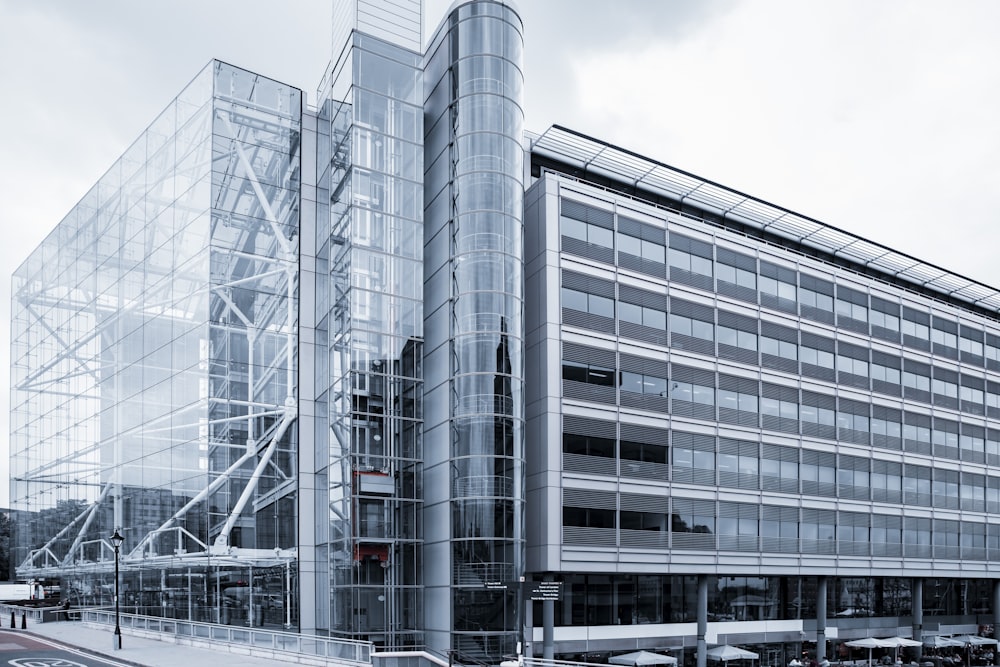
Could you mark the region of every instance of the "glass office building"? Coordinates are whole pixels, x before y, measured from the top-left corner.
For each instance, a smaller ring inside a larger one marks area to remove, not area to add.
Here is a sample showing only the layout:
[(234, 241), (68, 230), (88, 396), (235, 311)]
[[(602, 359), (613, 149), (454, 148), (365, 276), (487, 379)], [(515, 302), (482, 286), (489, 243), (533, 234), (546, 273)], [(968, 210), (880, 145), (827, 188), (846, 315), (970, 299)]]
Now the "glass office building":
[(220, 621), (251, 615), (247, 563), (256, 568), (255, 588), (279, 624), (294, 602), (296, 485), (296, 382), (301, 91), (216, 61), (205, 68), (112, 167), (15, 273), (13, 283), (11, 493), (16, 512), (17, 536), (12, 555), (22, 576), (60, 578), (66, 595), (79, 604), (107, 602), (109, 537), (117, 527), (125, 538), (124, 606), (136, 609), (170, 608), (200, 619)]
[(785, 665), (791, 655), (841, 656), (843, 641), (861, 637), (989, 632), (1000, 604), (1000, 345), (1000, 292), (955, 274), (661, 163), (557, 126), (537, 136), (523, 131), (522, 23), (514, 6), (497, 0), (456, 2), (422, 51), (423, 17), (419, 1), (352, 0), (335, 5), (332, 56), (313, 108), (295, 88), (223, 63), (209, 63), (13, 275), (11, 501), (17, 529), (13, 555), (19, 578), (58, 580), (73, 604), (110, 604), (115, 562), (109, 535), (122, 531), (122, 611), (365, 641), (377, 647), (449, 650), (456, 660), (496, 660), (516, 654), (596, 660), (635, 649), (669, 650), (685, 663), (703, 665), (711, 644), (752, 645), (767, 665)]

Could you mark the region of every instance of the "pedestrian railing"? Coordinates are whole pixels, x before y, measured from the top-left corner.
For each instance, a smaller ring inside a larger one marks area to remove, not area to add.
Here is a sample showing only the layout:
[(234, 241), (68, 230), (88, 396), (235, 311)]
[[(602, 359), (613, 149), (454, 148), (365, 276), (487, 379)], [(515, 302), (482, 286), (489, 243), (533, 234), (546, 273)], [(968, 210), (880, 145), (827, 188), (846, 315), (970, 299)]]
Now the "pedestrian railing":
[[(195, 645), (210, 645), (216, 649), (221, 644), (230, 644), (236, 653), (245, 650), (252, 655), (264, 655), (280, 653), (320, 659), (319, 665), (329, 662), (368, 665), (372, 663), (372, 644), (368, 642), (329, 638), (256, 628), (248, 628), (133, 614), (119, 614), (119, 624), (123, 633), (156, 636), (173, 641)], [(100, 609), (81, 610), (81, 621), (114, 627), (116, 618), (114, 610)]]

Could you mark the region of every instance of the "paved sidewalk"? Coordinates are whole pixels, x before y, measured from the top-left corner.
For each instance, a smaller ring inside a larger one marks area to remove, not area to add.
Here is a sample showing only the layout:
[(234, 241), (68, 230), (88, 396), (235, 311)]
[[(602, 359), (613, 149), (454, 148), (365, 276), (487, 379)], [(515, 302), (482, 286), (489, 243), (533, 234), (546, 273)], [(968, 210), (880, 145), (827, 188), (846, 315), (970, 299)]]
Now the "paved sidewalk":
[(48, 639), (120, 662), (141, 667), (260, 667), (296, 663), (295, 659), (265, 658), (230, 652), (227, 645), (220, 646), (219, 651), (124, 634), (122, 638), (122, 650), (114, 650), (113, 627), (95, 626), (76, 621), (59, 621), (44, 623), (29, 623), (26, 630), (2, 628), (3, 633), (28, 633), (43, 639)]

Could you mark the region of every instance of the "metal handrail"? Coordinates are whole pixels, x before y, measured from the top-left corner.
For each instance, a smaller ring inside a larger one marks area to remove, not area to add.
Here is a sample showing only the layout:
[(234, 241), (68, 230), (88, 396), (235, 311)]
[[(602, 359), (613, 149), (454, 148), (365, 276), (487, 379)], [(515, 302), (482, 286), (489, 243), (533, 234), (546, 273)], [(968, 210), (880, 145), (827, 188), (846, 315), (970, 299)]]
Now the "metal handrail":
[[(174, 637), (210, 641), (215, 645), (223, 643), (290, 654), (335, 659), (339, 662), (351, 662), (360, 665), (371, 665), (373, 645), (369, 642), (330, 638), (257, 628), (242, 627), (134, 614), (120, 614), (120, 625), (123, 632), (132, 631), (157, 633)], [(105, 625), (113, 625), (115, 621), (114, 611), (106, 609), (81, 609), (81, 621)]]

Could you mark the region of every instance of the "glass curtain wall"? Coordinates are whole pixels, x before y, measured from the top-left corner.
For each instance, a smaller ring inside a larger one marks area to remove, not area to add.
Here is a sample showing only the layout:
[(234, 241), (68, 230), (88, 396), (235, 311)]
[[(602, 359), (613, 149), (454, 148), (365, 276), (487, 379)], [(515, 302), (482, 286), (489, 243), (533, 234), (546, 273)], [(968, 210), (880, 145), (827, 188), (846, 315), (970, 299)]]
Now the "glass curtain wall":
[[(20, 577), (61, 577), (71, 602), (93, 604), (110, 602), (107, 579), (114, 562), (109, 538), (116, 528), (122, 533), (123, 602), (137, 609), (219, 620), (224, 580), (255, 581), (229, 552), (243, 548), (244, 563), (284, 570), (284, 580), (267, 586), (290, 610), (290, 551), (295, 545), (294, 311), (297, 307), (298, 145), (302, 93), (294, 89), (215, 61), (203, 70), (123, 155), (17, 271), (13, 283), (11, 501), (19, 528), (13, 553)], [(252, 625), (263, 621), (246, 609)]]
[[(465, 658), (493, 658), (515, 652), (520, 618), (518, 580), (523, 573), (523, 267), (522, 248), (523, 152), (520, 142), (523, 127), (522, 94), (522, 23), (507, 5), (485, 1), (460, 4), (445, 20), (432, 42), (425, 71), (426, 109), (427, 208), (425, 218), (427, 240), (425, 302), (428, 315), (428, 349), (436, 352), (427, 358), (427, 376), (445, 380), (432, 388), (428, 379), (428, 405), (448, 406), (448, 411), (435, 410), (436, 422), (427, 424), (428, 458), (437, 467), (433, 478), (442, 484), (431, 490), (436, 507), (428, 519), (428, 542), (433, 522), (435, 553), (451, 566), (447, 575), (435, 569), (436, 588), (449, 591), (435, 600), (450, 611), (451, 627), (439, 622), (440, 632), (450, 632), (449, 647)], [(487, 589), (486, 582), (503, 582), (506, 586)], [(430, 337), (432, 321), (437, 338)]]
[(423, 644), (420, 541), (422, 342), (422, 185), (423, 171), (420, 55), (356, 31), (336, 72), (320, 121), (328, 126), (332, 149), (317, 169), (329, 190), (329, 225), (318, 227), (319, 270), (329, 273), (318, 299), (320, 334), (328, 343), (327, 358), (322, 360), (317, 395), (328, 411), (327, 421), (316, 438), (327, 461), (319, 476), (326, 481), (323, 515), (329, 518), (328, 540), (321, 540), (320, 550), (328, 554), (328, 572), (319, 575), (330, 582), (329, 610), (317, 610), (317, 625), (336, 635), (364, 639), (389, 648)]

